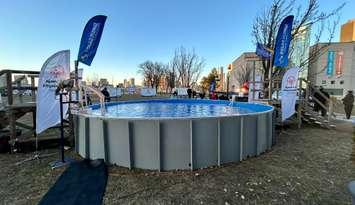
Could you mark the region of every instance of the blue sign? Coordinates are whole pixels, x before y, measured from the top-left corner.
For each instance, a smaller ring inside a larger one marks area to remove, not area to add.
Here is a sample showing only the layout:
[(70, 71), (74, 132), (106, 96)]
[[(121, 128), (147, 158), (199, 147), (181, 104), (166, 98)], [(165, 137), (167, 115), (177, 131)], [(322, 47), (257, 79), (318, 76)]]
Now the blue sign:
[(292, 26), (294, 17), (295, 16), (292, 15), (288, 16), (281, 22), (276, 39), (275, 47), (274, 52), (274, 66), (281, 67), (287, 67), (288, 63), (289, 46), (291, 41), (291, 36)]
[(266, 59), (270, 59), (271, 57), (271, 52), (264, 47), (265, 46), (259, 43), (257, 43), (256, 52), (257, 55), (261, 57)]
[(333, 74), (334, 69), (335, 57), (335, 51), (328, 51), (328, 57), (327, 66), (326, 73), (328, 76), (332, 76)]
[(97, 15), (90, 19), (86, 25), (83, 32), (80, 45), (78, 56), (78, 61), (90, 66), (96, 53), (101, 37), (106, 19), (108, 17), (101, 15)]

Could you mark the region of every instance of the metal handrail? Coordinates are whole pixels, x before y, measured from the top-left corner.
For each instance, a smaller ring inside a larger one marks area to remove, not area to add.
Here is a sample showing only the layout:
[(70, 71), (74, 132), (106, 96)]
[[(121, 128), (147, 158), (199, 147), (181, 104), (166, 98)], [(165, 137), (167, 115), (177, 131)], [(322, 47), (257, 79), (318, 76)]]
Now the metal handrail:
[[(328, 119), (329, 121), (331, 120), (331, 116), (336, 117), (334, 113), (333, 112), (333, 108), (334, 104), (332, 100), (333, 99), (331, 99), (325, 95), (317, 88), (313, 85), (312, 86), (311, 82), (306, 80), (307, 79), (301, 78), (300, 79), (301, 81), (306, 83), (307, 87), (308, 95), (307, 93), (306, 99), (308, 102), (309, 98), (309, 93), (310, 95), (314, 101), (329, 113), (328, 115)], [(328, 106), (327, 106), (321, 102), (316, 98), (315, 98), (313, 93), (317, 93), (318, 94), (328, 102), (329, 102)], [(313, 92), (308, 92), (310, 91), (309, 88), (311, 88)]]
[(105, 113), (105, 97), (101, 92), (101, 91), (93, 87), (85, 85), (81, 85), (82, 88), (84, 88), (84, 96), (86, 104), (87, 106), (87, 99), (86, 94), (87, 90), (90, 90), (91, 91), (99, 97), (100, 103), (101, 114), (104, 115)]
[(38, 71), (22, 70), (12, 70), (6, 69), (4, 70), (0, 70), (0, 76), (4, 74), (10, 73), (13, 74), (27, 74), (36, 75), (36, 76), (40, 74), (40, 72)]

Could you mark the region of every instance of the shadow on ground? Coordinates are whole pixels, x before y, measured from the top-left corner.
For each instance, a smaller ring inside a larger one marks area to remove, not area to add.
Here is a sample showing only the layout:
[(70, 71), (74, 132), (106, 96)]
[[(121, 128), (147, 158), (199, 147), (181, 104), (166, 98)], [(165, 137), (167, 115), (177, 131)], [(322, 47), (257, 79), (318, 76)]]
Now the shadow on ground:
[[(350, 204), (350, 196), (346, 189), (346, 185), (350, 180), (355, 179), (355, 163), (352, 159), (353, 147), (352, 134), (352, 124), (343, 122), (338, 122), (336, 130), (328, 130), (306, 125), (301, 131), (293, 125), (286, 129), (282, 130), (277, 139), (277, 145), (270, 151), (258, 157), (249, 159), (240, 163), (231, 164), (218, 168), (211, 168), (202, 170), (178, 172), (164, 172), (160, 173), (141, 170), (130, 170), (113, 166), (109, 168), (109, 178), (105, 196), (104, 204), (235, 204)], [(45, 159), (40, 162), (31, 162), (15, 167), (14, 162), (23, 160), (32, 154), (0, 154), (0, 204), (36, 204), (61, 173), (64, 169), (50, 170), (48, 163), (54, 160), (57, 156)], [(57, 150), (46, 150), (45, 153), (53, 152)], [(68, 155), (76, 156), (73, 152), (69, 152)]]

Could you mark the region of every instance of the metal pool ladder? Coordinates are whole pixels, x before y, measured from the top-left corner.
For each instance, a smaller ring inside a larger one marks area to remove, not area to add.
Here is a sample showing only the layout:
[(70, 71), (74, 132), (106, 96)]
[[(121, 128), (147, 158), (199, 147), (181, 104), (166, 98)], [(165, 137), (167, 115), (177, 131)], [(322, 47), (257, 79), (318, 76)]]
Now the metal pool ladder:
[(95, 88), (90, 86), (83, 85), (81, 86), (84, 90), (84, 97), (86, 105), (87, 105), (88, 101), (87, 103), (87, 96), (86, 94), (89, 89), (91, 91), (99, 97), (100, 104), (101, 114), (104, 115), (106, 111), (105, 108), (105, 97), (101, 92), (101, 91)]

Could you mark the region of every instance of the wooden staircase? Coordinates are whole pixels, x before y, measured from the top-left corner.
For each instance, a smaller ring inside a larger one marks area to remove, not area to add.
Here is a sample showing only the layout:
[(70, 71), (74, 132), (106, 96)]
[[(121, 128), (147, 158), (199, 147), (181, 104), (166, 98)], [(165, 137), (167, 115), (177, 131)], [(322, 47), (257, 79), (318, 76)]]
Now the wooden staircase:
[[(328, 97), (321, 92), (317, 87), (313, 85), (308, 81), (304, 79), (300, 79), (300, 98), (299, 102), (298, 111), (299, 126), (300, 128), (303, 121), (309, 124), (314, 124), (324, 128), (331, 129), (337, 128), (333, 122), (336, 117), (333, 111), (334, 104), (333, 100)], [(314, 111), (314, 106), (316, 102), (322, 109), (326, 110), (326, 116), (322, 116), (319, 112)], [(320, 102), (315, 96), (316, 95), (321, 96), (327, 102), (325, 103)]]
[(313, 112), (313, 107), (304, 107), (303, 110), (304, 113), (303, 113), (301, 117), (302, 117), (302, 121), (307, 123), (310, 124), (315, 124), (325, 128), (332, 129), (336, 127), (331, 121), (329, 121), (327, 116), (325, 117), (324, 117), (318, 113), (314, 111)]

